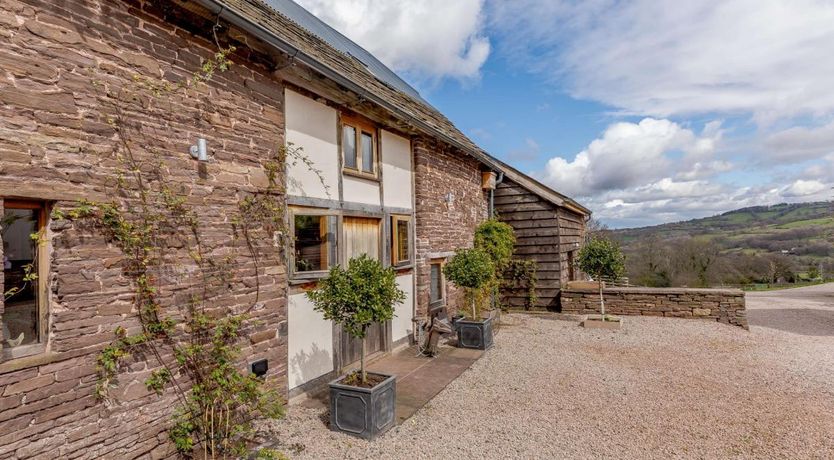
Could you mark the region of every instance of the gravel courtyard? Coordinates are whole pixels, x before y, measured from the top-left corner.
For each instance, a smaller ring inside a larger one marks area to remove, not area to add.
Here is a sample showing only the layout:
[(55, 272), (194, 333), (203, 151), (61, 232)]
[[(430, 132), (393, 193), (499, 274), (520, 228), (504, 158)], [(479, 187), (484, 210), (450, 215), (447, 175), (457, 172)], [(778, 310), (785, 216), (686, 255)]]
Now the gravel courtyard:
[(287, 420), (270, 423), (271, 438), (281, 443), (292, 458), (801, 458), (834, 458), (834, 285), (750, 295), (748, 301), (751, 330), (698, 320), (628, 317), (621, 332), (585, 330), (573, 322), (552, 319), (544, 315), (506, 314), (494, 348), (413, 417), (372, 443), (328, 431), (325, 411), (290, 407)]

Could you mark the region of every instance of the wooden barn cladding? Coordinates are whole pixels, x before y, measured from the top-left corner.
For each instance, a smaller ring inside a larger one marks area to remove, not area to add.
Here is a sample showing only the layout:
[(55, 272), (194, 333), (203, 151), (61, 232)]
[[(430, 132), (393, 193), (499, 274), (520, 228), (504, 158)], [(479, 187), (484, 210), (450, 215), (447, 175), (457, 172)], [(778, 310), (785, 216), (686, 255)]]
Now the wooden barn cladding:
[[(550, 201), (509, 179), (506, 179), (496, 187), (494, 201), (495, 211), (500, 219), (513, 227), (517, 240), (513, 257), (535, 261), (537, 265), (537, 293), (538, 299), (533, 307), (554, 310), (559, 309), (558, 300), (560, 290), (565, 283), (577, 278), (577, 271), (572, 269), (572, 260), (583, 241), (586, 215), (555, 204)], [(517, 290), (505, 290), (502, 294), (504, 303), (512, 307), (524, 307), (526, 302), (525, 293)]]

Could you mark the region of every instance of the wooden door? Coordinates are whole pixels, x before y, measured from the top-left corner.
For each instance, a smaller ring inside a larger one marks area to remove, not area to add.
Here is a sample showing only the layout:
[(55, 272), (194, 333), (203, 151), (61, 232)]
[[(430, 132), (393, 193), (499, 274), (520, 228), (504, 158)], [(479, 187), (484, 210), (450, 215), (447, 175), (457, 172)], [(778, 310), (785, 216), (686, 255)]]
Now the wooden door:
[[(353, 217), (343, 217), (343, 239), (345, 251), (345, 264), (352, 258), (365, 254), (374, 259), (381, 260), (381, 238), (380, 219)], [(361, 341), (354, 339), (342, 332), (340, 346), (342, 367), (358, 362), (361, 355)], [(379, 323), (369, 327), (366, 339), (366, 351), (368, 355), (385, 349), (387, 324)]]

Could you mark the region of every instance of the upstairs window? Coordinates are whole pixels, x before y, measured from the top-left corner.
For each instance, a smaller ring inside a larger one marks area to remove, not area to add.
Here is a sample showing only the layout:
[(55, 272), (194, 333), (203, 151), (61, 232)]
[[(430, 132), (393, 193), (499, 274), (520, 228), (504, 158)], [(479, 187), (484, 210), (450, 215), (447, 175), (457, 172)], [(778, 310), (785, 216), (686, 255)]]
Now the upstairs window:
[(297, 275), (326, 272), (336, 262), (336, 247), (335, 243), (336, 227), (336, 216), (295, 214), (293, 219), (294, 229), (294, 249), (293, 254), (294, 258), (293, 265), (294, 271)]
[(343, 172), (371, 179), (378, 179), (378, 165), (376, 129), (370, 124), (350, 118), (343, 118), (342, 133)]
[(411, 262), (410, 239), (410, 217), (406, 216), (392, 216), (391, 221), (392, 238), (391, 239), (391, 257), (392, 265), (396, 266), (401, 265), (405, 265)]
[(45, 278), (45, 255), (42, 246), (45, 236), (46, 213), (44, 204), (39, 202), (17, 201), (8, 200), (3, 202), (0, 228), (3, 244), (3, 289), (2, 340), (1, 347), (6, 358), (13, 358), (27, 355), (42, 351), (40, 344), (44, 342), (45, 326), (45, 299), (41, 280)]

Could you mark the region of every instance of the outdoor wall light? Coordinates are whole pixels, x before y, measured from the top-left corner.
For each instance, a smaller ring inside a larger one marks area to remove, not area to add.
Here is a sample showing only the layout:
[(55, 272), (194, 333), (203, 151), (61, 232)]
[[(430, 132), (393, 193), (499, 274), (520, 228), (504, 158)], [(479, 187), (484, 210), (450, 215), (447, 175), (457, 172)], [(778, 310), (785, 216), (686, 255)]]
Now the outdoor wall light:
[(451, 205), (454, 201), (455, 200), (455, 196), (451, 191), (444, 196), (444, 201), (448, 204), (446, 205)]
[(208, 161), (207, 150), (207, 144), (206, 139), (202, 138), (198, 138), (196, 145), (190, 146), (190, 152), (191, 156), (201, 162), (205, 162)]

